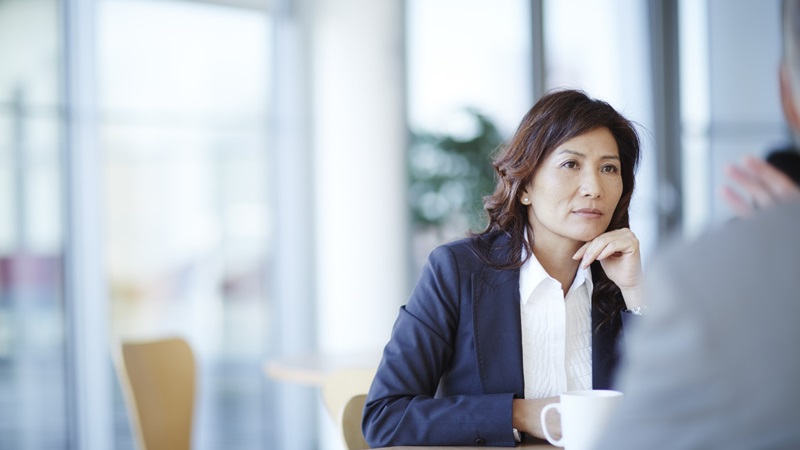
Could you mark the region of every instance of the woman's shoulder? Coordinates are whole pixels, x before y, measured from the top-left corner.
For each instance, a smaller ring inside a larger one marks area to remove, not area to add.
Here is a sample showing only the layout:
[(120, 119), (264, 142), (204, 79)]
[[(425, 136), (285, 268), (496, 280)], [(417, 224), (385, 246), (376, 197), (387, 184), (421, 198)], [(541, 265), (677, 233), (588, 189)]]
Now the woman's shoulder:
[(432, 261), (451, 259), (461, 259), (465, 255), (469, 255), (473, 248), (475, 237), (466, 237), (438, 245), (429, 254), (428, 259)]
[(485, 263), (486, 261), (494, 259), (492, 254), (500, 247), (506, 244), (508, 240), (508, 235), (504, 233), (489, 233), (478, 235), (472, 235), (440, 245), (431, 252), (429, 259), (436, 260), (443, 258), (453, 258), (461, 262)]
[(461, 251), (467, 248), (473, 247), (478, 240), (479, 240), (479, 236), (467, 236), (462, 238), (450, 241), (446, 243), (439, 245), (436, 249), (443, 248), (449, 249), (452, 251)]

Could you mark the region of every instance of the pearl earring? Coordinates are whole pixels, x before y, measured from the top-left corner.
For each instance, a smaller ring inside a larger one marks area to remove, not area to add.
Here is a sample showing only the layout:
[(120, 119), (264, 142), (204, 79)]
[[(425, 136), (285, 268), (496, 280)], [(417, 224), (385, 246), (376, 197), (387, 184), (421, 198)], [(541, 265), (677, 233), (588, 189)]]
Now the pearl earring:
[(523, 204), (527, 204), (529, 203), (529, 199), (530, 198), (526, 197), (524, 198), (523, 199)]

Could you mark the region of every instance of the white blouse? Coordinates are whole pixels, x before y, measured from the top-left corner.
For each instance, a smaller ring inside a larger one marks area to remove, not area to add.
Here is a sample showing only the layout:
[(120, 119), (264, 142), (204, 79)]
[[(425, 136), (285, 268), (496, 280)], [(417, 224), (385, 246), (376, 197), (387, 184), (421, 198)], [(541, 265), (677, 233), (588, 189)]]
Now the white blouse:
[(567, 390), (592, 389), (591, 338), (591, 297), (593, 286), (590, 268), (579, 269), (565, 299), (561, 284), (548, 274), (533, 254), (520, 269), (521, 327), (525, 399), (557, 396)]

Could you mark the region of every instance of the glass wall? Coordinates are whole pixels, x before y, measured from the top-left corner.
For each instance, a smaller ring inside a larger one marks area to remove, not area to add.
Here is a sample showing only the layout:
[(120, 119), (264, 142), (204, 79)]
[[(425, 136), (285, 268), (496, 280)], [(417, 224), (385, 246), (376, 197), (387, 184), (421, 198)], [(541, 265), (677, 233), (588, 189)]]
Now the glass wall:
[[(737, 190), (725, 174), (725, 166), (740, 162), (744, 155), (768, 156), (776, 152), (787, 156), (796, 151), (796, 139), (784, 119), (781, 103), (778, 71), (782, 47), (780, 0), (695, 1), (681, 0), (679, 4), (681, 13), (680, 34), (681, 91), (681, 135), (683, 151), (684, 231), (687, 235), (697, 235), (709, 226), (727, 222), (735, 215), (718, 193), (725, 184)], [(783, 165), (773, 160), (779, 168)]]
[(64, 313), (62, 283), (63, 238), (62, 231), (60, 104), (59, 3), (51, 0), (5, 0), (0, 3), (0, 138), (0, 289), (0, 449), (57, 449), (66, 447), (67, 435)]
[(413, 277), (417, 274), (428, 253), (438, 244), (463, 236), (470, 229), (477, 230), (483, 226), (481, 197), (492, 192), (493, 176), (489, 155), (502, 140), (511, 136), (522, 117), (533, 104), (533, 71), (531, 43), (531, 17), (529, 1), (507, 0), (489, 2), (474, 0), (408, 0), (407, 5), (407, 35), (408, 121), (412, 136), (409, 152), (410, 201), (412, 212)]
[[(260, 367), (270, 347), (270, 305), (265, 284), (273, 238), (271, 230), (267, 133), (270, 76), (271, 22), (266, 12), (199, 2), (147, 0), (126, 1), (111, 0), (98, 3), (98, 119), (104, 171), (105, 252), (110, 293), (110, 329), (115, 339), (179, 335), (187, 338), (195, 351), (200, 372), (194, 448), (268, 448), (272, 433), (264, 404), (265, 381)], [(118, 424), (117, 445), (124, 448), (131, 439), (123, 424)], [(121, 396), (116, 396), (117, 417), (124, 416)]]

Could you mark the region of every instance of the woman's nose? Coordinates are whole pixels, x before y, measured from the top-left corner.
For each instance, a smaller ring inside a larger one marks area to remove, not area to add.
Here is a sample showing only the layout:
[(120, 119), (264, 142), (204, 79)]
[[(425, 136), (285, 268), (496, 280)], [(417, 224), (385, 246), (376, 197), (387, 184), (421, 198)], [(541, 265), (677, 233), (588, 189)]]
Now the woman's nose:
[(600, 184), (597, 174), (585, 172), (581, 180), (581, 190), (580, 192), (582, 196), (592, 198), (596, 198), (600, 196), (602, 190)]

